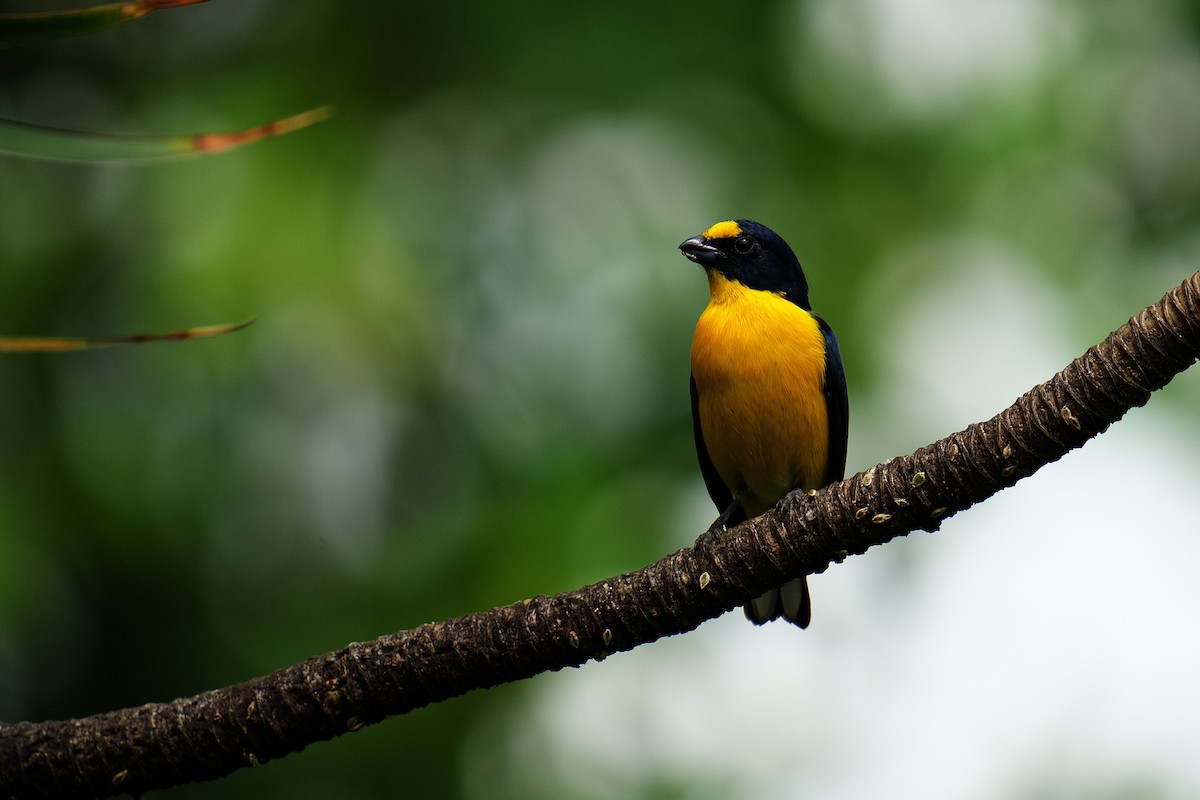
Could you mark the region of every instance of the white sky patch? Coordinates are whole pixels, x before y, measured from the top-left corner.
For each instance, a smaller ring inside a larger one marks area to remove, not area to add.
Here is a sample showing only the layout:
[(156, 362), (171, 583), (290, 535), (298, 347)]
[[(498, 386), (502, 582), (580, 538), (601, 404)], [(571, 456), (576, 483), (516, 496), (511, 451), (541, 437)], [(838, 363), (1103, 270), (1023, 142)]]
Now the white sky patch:
[(931, 96), (953, 96), (961, 94), (979, 84), (1005, 78), (1029, 69), (1040, 60), (1043, 37), (1038, 34), (1048, 23), (1046, 3), (1038, 0), (867, 0), (868, 13), (866, 18), (872, 21), (872, 37), (877, 45), (875, 52), (881, 75), (901, 99), (918, 105)]
[[(821, 82), (842, 86), (838, 94), (855, 93), (864, 81), (905, 111), (920, 114), (936, 113), (953, 106), (971, 93), (1032, 75), (1070, 41), (1071, 27), (1059, 6), (1041, 0), (820, 0), (800, 6), (809, 40), (806, 47), (820, 54), (807, 68), (821, 72)], [(864, 97), (841, 97), (844, 102), (862, 105)]]
[(1041, 277), (1041, 268), (996, 236), (981, 230), (923, 239), (894, 249), (863, 291), (863, 316), (876, 330), (888, 332), (879, 338), (874, 359), (882, 382), (875, 393), (852, 397), (851, 454), (849, 469), (858, 469), (914, 448), (997, 413), (1038, 382), (1043, 382), (1091, 343), (1083, 335), (1072, 336), (1072, 302)]

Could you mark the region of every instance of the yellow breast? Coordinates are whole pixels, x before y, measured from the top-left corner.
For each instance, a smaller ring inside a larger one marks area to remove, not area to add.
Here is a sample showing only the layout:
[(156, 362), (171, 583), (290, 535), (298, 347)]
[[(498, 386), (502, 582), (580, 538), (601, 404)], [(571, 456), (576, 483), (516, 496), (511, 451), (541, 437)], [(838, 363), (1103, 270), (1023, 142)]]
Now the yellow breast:
[(812, 489), (822, 484), (828, 452), (829, 424), (824, 396), (825, 352), (823, 335), (814, 316), (779, 295), (750, 289), (710, 269), (710, 302), (697, 323), (690, 362), (699, 400), (699, 418), (706, 449), (722, 480), (741, 501), (749, 517), (761, 514), (794, 488)]

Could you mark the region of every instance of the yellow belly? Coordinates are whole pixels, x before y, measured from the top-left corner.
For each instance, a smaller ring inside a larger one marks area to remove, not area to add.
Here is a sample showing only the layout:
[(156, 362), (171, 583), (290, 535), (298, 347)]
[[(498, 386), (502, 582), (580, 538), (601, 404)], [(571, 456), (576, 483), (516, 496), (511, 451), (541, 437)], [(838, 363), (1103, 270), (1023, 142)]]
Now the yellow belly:
[(741, 501), (748, 516), (756, 516), (774, 505), (790, 490), (815, 488), (823, 484), (828, 450), (828, 414), (823, 392), (825, 368), (824, 338), (814, 317), (788, 300), (772, 293), (751, 290), (712, 271), (710, 277), (711, 299), (696, 328), (691, 355), (692, 372), (697, 388), (700, 424), (707, 452), (723, 481)]

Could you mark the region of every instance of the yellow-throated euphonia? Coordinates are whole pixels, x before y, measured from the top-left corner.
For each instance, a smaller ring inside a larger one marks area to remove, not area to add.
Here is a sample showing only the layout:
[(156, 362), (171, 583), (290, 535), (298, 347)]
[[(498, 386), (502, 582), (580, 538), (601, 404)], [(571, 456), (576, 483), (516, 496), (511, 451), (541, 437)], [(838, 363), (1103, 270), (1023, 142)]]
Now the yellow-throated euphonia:
[[(810, 309), (807, 280), (795, 254), (781, 237), (756, 221), (722, 221), (678, 246), (686, 257), (706, 269), (711, 297), (696, 326), (691, 352), (691, 399), (696, 447), (701, 471), (709, 493), (721, 516), (716, 524), (734, 524), (767, 511), (793, 489), (809, 490), (843, 479), (848, 431), (848, 397), (838, 342), (830, 326)], [(811, 619), (811, 604), (806, 579), (802, 577), (766, 593), (745, 606), (746, 616), (758, 625), (781, 616), (803, 628)]]

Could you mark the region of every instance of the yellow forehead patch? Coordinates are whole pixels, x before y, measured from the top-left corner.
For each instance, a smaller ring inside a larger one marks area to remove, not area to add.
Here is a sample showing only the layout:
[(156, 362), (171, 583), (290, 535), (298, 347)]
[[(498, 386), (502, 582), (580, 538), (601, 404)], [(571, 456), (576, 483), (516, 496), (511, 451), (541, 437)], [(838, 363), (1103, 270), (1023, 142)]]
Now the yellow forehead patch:
[(720, 239), (736, 237), (742, 233), (741, 229), (736, 221), (723, 221), (713, 225), (701, 234), (704, 239)]

